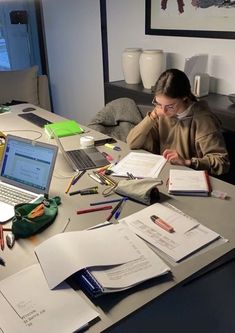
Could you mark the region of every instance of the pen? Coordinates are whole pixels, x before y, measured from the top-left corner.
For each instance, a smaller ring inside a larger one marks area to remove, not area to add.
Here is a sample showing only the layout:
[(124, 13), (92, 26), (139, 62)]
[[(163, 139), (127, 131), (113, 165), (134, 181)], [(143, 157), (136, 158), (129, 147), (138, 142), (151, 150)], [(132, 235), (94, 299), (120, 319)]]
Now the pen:
[(127, 172), (127, 175), (129, 179), (135, 179), (135, 178), (132, 173)]
[(79, 179), (85, 174), (86, 170), (81, 171), (77, 176), (76, 175), (72, 182), (72, 185), (76, 184)]
[(104, 201), (90, 203), (90, 206), (92, 206), (106, 204), (117, 202), (119, 202), (123, 199), (119, 198), (121, 199), (115, 199)]
[(122, 204), (122, 203), (124, 199), (122, 199), (113, 209), (110, 214), (106, 220), (106, 221), (110, 221), (111, 219), (117, 211)]
[(121, 149), (121, 148), (112, 144), (110, 144), (106, 143), (105, 146), (105, 147), (118, 151), (122, 150)]
[(80, 214), (94, 212), (99, 211), (112, 209), (112, 206), (104, 206), (100, 207), (92, 208), (87, 209), (77, 210), (77, 214)]
[(153, 215), (150, 217), (153, 222), (163, 229), (170, 233), (171, 233), (175, 232), (174, 228), (166, 222), (160, 218), (155, 215)]
[(97, 192), (98, 187), (97, 186), (93, 186), (93, 187), (86, 188), (81, 190), (74, 191), (69, 193), (70, 196), (78, 194), (80, 194), (85, 191), (88, 191), (93, 190), (91, 191), (96, 190)]
[(0, 244), (2, 252), (4, 249), (4, 239), (3, 228), (1, 224), (0, 226)]
[(96, 188), (91, 189), (81, 190), (80, 193), (82, 195), (86, 195), (97, 194), (98, 192)]
[(122, 201), (122, 202), (120, 206), (116, 211), (114, 215), (115, 219), (118, 219), (122, 211), (122, 209), (125, 203), (128, 198), (124, 198)]
[(3, 260), (4, 259), (0, 257), (0, 265), (5, 266), (5, 261)]
[(100, 180), (102, 179), (99, 179), (96, 175), (90, 174), (88, 174), (89, 176), (90, 177), (97, 182), (101, 184), (102, 184), (104, 183)]
[(77, 176), (73, 176), (68, 185), (65, 191), (66, 195), (68, 193), (72, 185), (74, 180), (76, 177)]
[(70, 218), (69, 217), (62, 231), (62, 234), (66, 229), (67, 227), (70, 222)]

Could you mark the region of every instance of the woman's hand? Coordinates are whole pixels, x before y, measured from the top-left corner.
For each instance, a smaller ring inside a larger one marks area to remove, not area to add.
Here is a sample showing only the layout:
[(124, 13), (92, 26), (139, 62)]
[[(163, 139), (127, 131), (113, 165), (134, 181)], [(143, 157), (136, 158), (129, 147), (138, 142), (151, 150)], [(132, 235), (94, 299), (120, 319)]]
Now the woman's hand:
[(174, 150), (166, 149), (163, 153), (163, 157), (169, 162), (172, 164), (176, 165), (189, 166), (191, 165), (191, 160), (186, 160), (181, 157), (176, 150)]
[(157, 109), (156, 106), (150, 114), (150, 118), (153, 120), (156, 120), (158, 117)]

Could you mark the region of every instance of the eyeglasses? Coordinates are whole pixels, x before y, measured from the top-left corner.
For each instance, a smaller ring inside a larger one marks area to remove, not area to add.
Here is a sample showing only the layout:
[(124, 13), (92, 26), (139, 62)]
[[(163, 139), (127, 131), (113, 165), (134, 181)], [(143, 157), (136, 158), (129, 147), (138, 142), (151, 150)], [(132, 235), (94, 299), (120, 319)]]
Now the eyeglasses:
[(178, 104), (177, 102), (175, 103), (170, 104), (166, 105), (164, 105), (164, 106), (159, 103), (155, 100), (155, 96), (152, 101), (152, 104), (157, 108), (164, 110), (166, 112), (174, 112), (176, 109), (177, 104)]

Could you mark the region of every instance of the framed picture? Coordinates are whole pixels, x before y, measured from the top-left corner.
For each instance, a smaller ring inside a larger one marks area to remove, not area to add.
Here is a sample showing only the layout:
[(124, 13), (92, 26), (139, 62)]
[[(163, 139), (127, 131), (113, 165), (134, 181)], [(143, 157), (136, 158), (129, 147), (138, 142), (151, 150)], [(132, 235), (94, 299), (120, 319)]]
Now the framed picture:
[(191, 37), (216, 38), (231, 39), (235, 39), (235, 1), (213, 0), (193, 0), (189, 1), (183, 0), (145, 0), (145, 34), (150, 35), (180, 36)]

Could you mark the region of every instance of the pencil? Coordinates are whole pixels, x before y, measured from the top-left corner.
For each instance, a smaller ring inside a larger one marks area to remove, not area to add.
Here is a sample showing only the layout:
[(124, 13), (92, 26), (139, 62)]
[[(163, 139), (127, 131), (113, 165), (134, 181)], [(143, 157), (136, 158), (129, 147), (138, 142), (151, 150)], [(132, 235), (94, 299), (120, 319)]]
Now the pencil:
[(77, 214), (81, 214), (93, 212), (99, 211), (112, 209), (112, 206), (104, 206), (100, 207), (92, 208), (79, 210), (78, 209)]
[(75, 178), (77, 177), (75, 176), (73, 176), (68, 185), (65, 191), (66, 195), (68, 193), (73, 183)]
[(0, 245), (2, 252), (4, 249), (4, 239), (3, 228), (1, 224), (0, 227)]

